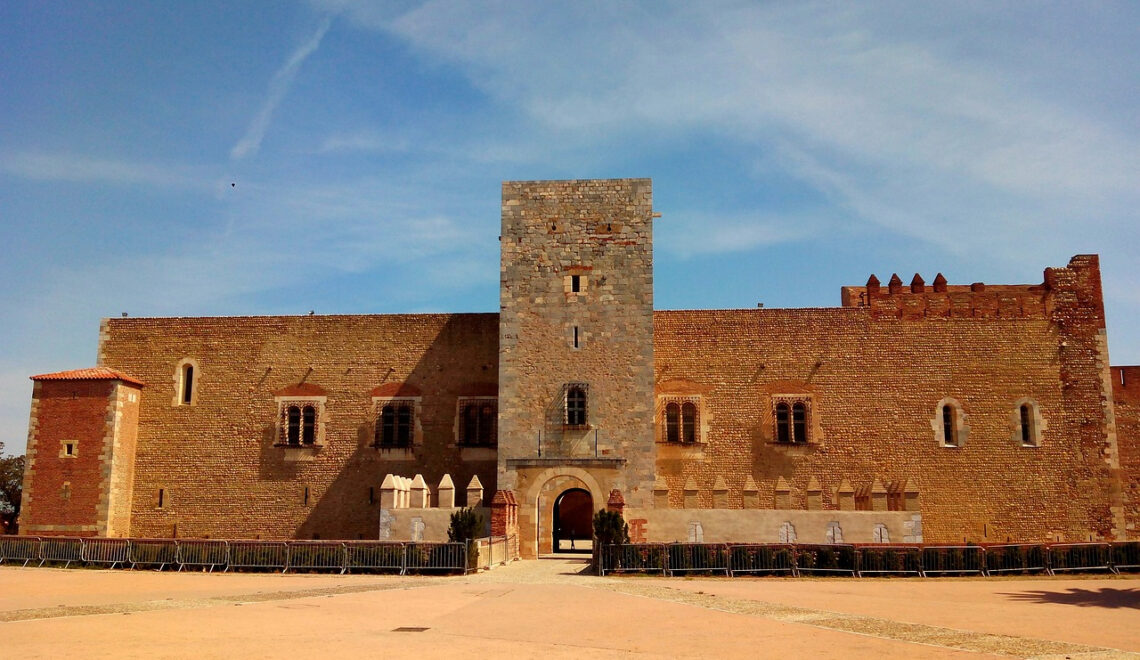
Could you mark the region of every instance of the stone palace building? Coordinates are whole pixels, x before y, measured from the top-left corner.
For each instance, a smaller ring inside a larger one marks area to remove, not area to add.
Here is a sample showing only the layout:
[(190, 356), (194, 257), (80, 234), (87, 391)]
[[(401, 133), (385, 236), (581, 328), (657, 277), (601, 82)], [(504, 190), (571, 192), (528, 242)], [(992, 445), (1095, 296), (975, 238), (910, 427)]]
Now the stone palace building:
[(636, 541), (997, 542), (1136, 538), (1140, 496), (1140, 367), (1110, 367), (1098, 258), (1080, 254), (1033, 285), (951, 285), (941, 276), (842, 287), (839, 307), (792, 309), (654, 310), (651, 195), (649, 179), (506, 182), (502, 186), (501, 305), (497, 313), (105, 319), (99, 330), (98, 367), (34, 376), (21, 533), (37, 535), (165, 537), (375, 539), (442, 538), (454, 506), (487, 507), (493, 495), (516, 502), (519, 541), (524, 557), (565, 548), (568, 540), (589, 538), (589, 514), (617, 497)]

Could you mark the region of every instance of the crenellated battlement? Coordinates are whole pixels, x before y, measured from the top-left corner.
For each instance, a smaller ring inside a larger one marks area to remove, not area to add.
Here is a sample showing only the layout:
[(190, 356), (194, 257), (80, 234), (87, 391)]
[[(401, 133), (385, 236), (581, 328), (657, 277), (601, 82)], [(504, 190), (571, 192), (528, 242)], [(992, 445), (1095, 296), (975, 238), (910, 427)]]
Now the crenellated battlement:
[[(909, 285), (905, 285), (897, 273), (893, 274), (885, 287), (873, 273), (864, 286), (844, 286), (841, 291), (842, 307), (867, 307), (874, 315), (906, 319), (937, 318), (1050, 318), (1058, 304), (1068, 307), (1100, 304), (1099, 264), (1095, 255), (1076, 255), (1065, 268), (1046, 268), (1043, 284), (990, 285), (980, 282), (963, 285), (950, 285), (941, 272), (937, 274), (929, 286), (918, 272), (912, 278)], [(1068, 295), (1059, 300), (1056, 294), (1062, 292), (1076, 293), (1075, 297)], [(1096, 277), (1081, 277), (1094, 272)]]

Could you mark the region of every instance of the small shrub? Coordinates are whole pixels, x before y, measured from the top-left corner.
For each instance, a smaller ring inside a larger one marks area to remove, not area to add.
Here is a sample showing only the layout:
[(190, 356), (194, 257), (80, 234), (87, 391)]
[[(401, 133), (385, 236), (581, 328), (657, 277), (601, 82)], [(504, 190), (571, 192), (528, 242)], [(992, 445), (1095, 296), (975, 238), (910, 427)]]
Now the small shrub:
[(453, 542), (467, 542), (467, 569), (475, 569), (478, 565), (478, 550), (474, 539), (481, 537), (484, 529), (484, 517), (471, 508), (465, 508), (451, 514), (448, 532), (448, 541)]

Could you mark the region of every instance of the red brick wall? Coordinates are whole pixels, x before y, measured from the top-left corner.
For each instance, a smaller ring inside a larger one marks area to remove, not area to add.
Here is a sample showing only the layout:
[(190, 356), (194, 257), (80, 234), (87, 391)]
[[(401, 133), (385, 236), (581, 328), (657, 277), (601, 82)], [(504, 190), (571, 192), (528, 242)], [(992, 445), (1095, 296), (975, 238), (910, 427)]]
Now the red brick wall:
[[(379, 488), (385, 474), (423, 474), (433, 490), (445, 473), (453, 476), (460, 505), (469, 479), (477, 473), (488, 495), (496, 490), (495, 452), (462, 450), (453, 445), (457, 396), (485, 393), (487, 383), (497, 383), (497, 314), (252, 317), (217, 318), (111, 319), (105, 324), (100, 363), (126, 372), (148, 383), (139, 414), (131, 535), (146, 536), (278, 537), (376, 538), (379, 521)], [(303, 381), (327, 392), (325, 446), (312, 452), (311, 461), (286, 461), (295, 450), (274, 446), (277, 409), (274, 393)], [(372, 449), (372, 390), (383, 383), (406, 382), (421, 391), (422, 448), (415, 453)], [(174, 407), (176, 365), (184, 358), (197, 359), (197, 405)], [(158, 489), (165, 489), (164, 508), (157, 509)], [(309, 505), (304, 504), (304, 487), (310, 488)], [(374, 488), (374, 503), (369, 503), (369, 487)]]
[[(33, 535), (95, 535), (98, 522), (103, 466), (100, 457), (107, 432), (107, 414), (115, 381), (45, 381), (37, 383), (34, 396), (36, 409), (35, 430), (29, 450), (24, 486), (26, 493), (21, 514), (21, 533)], [(73, 458), (59, 457), (63, 441), (77, 441), (77, 455)], [(70, 482), (70, 499), (63, 498), (62, 489), (64, 482)]]

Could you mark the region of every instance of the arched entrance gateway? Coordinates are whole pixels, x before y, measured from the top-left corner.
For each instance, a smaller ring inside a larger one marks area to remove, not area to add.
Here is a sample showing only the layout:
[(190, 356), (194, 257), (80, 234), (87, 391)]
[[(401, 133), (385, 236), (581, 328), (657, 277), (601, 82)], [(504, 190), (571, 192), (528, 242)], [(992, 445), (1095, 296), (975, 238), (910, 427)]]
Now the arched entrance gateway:
[(589, 552), (592, 548), (592, 534), (593, 500), (589, 492), (580, 488), (571, 488), (563, 492), (558, 496), (553, 505), (552, 548), (553, 552)]

